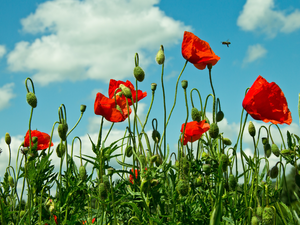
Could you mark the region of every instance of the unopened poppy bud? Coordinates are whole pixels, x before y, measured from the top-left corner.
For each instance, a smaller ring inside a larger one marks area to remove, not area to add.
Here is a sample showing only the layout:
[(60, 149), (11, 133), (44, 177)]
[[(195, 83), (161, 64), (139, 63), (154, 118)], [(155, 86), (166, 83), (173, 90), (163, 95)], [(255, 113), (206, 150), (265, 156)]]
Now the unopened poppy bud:
[(288, 149), (283, 149), (285, 150), (281, 150), (281, 154), (285, 156), (289, 156), (291, 153), (292, 152)]
[(33, 108), (36, 108), (37, 104), (37, 99), (35, 94), (31, 92), (28, 92), (26, 96), (27, 103)]
[(8, 178), (8, 182), (11, 188), (15, 187), (14, 186), (14, 181), (13, 177), (9, 175)]
[(116, 108), (123, 116), (123, 111), (122, 111), (120, 106), (119, 106), (117, 103)]
[(65, 145), (61, 144), (57, 144), (59, 145), (56, 147), (56, 152), (58, 157), (60, 158), (64, 155), (65, 151)]
[(175, 161), (175, 165), (178, 169), (180, 165), (180, 164), (178, 160)]
[(268, 143), (269, 143), (268, 140), (268, 138), (264, 137), (262, 139), (262, 144), (265, 145)]
[(268, 206), (267, 206), (265, 207), (264, 208), (262, 218), (262, 224), (267, 225), (271, 225), (273, 224), (274, 216), (274, 212), (272, 208)]
[(261, 218), (262, 218), (263, 210), (264, 209), (260, 206), (258, 206), (256, 210), (256, 215)]
[(80, 108), (80, 110), (82, 113), (85, 112), (86, 108), (86, 105), (81, 105)]
[(133, 152), (132, 151), (132, 146), (128, 145), (130, 146), (127, 146), (125, 150), (125, 154), (128, 158), (132, 156)]
[(65, 135), (67, 135), (68, 127), (67, 123), (60, 123), (58, 126), (58, 133), (60, 138), (64, 141), (65, 141), (67, 136)]
[(150, 163), (152, 163), (152, 164), (156, 162), (157, 161), (159, 156), (156, 154), (157, 155), (153, 155), (150, 159)]
[(32, 143), (35, 143), (33, 144), (37, 143), (38, 139), (39, 138), (35, 136), (33, 137), (32, 138)]
[(130, 88), (126, 87), (124, 84), (120, 84), (119, 86), (122, 92), (126, 98), (131, 98), (132, 96), (132, 94)]
[(227, 167), (229, 164), (229, 159), (227, 155), (223, 154), (221, 156), (222, 169), (224, 173), (225, 172), (227, 168)]
[(216, 123), (212, 123), (210, 126), (209, 133), (210, 137), (213, 138), (217, 138), (219, 133), (219, 129), (217, 124)]
[(164, 63), (165, 60), (164, 49), (162, 44), (160, 47), (160, 49), (157, 53), (156, 58), (156, 62), (160, 65)]
[(264, 145), (264, 151), (267, 158), (269, 158), (272, 152), (271, 147), (272, 146), (268, 143)]
[(250, 120), (249, 124), (248, 129), (249, 134), (253, 137), (255, 136), (256, 132), (256, 130), (254, 125)]
[(203, 172), (208, 175), (210, 174), (211, 166), (210, 164), (204, 164), (202, 168)]
[(101, 200), (105, 200), (107, 197), (108, 192), (104, 183), (100, 183), (99, 191), (100, 189), (99, 193), (100, 191), (100, 197), (103, 199)]
[(232, 174), (230, 174), (229, 177), (229, 182), (228, 180), (230, 188), (233, 190), (235, 190), (237, 183), (236, 177)]
[(252, 216), (251, 223), (251, 225), (259, 225), (259, 222), (257, 217), (256, 216)]
[(231, 145), (232, 144), (231, 140), (227, 138), (223, 138), (223, 143), (226, 145)]
[(179, 180), (179, 181), (176, 187), (177, 192), (182, 196), (186, 196), (188, 194), (189, 190), (189, 185), (188, 181), (184, 180)]
[(79, 169), (79, 176), (82, 181), (85, 181), (87, 177), (86, 170), (87, 169), (83, 166), (80, 166)]
[(295, 179), (296, 186), (297, 185), (300, 189), (300, 176), (298, 171), (297, 170), (296, 168)]
[(195, 121), (200, 122), (201, 118), (201, 115), (198, 109), (194, 107), (193, 109), (192, 107), (191, 114), (192, 120)]
[(222, 121), (224, 117), (224, 113), (222, 111), (218, 111), (218, 113), (216, 115), (216, 121), (218, 122)]
[(11, 143), (11, 137), (9, 133), (6, 133), (5, 136), (5, 141), (7, 145), (10, 145)]
[(157, 84), (156, 83), (152, 83), (151, 86), (151, 90), (154, 91), (156, 90)]
[(186, 89), (188, 85), (188, 81), (186, 80), (182, 80), (184, 81), (181, 81), (182, 88), (185, 89)]
[(181, 169), (183, 173), (183, 174), (188, 175), (190, 168), (190, 163), (189, 161), (186, 157), (182, 157), (181, 160)]
[(111, 167), (107, 169), (107, 172), (108, 176), (112, 176), (115, 169)]
[(134, 75), (136, 79), (140, 82), (141, 82), (143, 81), (145, 77), (145, 73), (141, 67), (137, 66), (134, 68)]
[(280, 153), (278, 146), (276, 144), (272, 144), (271, 149), (273, 153), (276, 157), (279, 157)]
[(152, 134), (152, 138), (155, 142), (159, 142), (160, 141), (160, 137), (161, 137), (159, 132), (157, 130), (153, 130)]
[(270, 177), (273, 179), (277, 178), (279, 171), (278, 167), (276, 166), (272, 167), (272, 168), (270, 172)]

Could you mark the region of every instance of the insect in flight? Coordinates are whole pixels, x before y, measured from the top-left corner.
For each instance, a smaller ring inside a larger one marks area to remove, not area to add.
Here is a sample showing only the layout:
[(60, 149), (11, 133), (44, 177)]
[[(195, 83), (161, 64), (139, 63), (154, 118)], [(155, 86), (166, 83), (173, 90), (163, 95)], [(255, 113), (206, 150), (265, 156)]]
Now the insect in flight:
[(226, 41), (222, 42), (223, 45), (227, 45), (228, 48), (231, 43), (232, 42), (229, 42), (229, 39)]

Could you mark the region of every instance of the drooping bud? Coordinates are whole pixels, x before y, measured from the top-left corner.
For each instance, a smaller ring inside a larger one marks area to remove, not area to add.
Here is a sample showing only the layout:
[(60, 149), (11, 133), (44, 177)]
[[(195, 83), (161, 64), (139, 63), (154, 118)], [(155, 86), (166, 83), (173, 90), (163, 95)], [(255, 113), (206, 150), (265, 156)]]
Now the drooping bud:
[(64, 155), (65, 151), (65, 145), (63, 144), (58, 144), (58, 146), (56, 148), (56, 152), (58, 157), (60, 158)]
[(274, 212), (272, 208), (268, 206), (267, 206), (265, 207), (264, 208), (262, 218), (262, 224), (267, 225), (271, 225), (273, 224), (274, 216)]
[(156, 62), (160, 65), (164, 63), (165, 60), (164, 49), (162, 44), (160, 47), (160, 49), (157, 53), (156, 58)]
[(188, 181), (184, 180), (179, 180), (179, 182), (177, 184), (176, 189), (178, 193), (182, 196), (186, 196), (188, 194), (189, 190), (189, 185)]
[(11, 137), (9, 133), (6, 133), (5, 136), (5, 141), (7, 145), (10, 145), (11, 143)]
[(181, 83), (183, 89), (186, 89), (188, 85), (188, 81), (186, 80), (182, 80)]
[(26, 96), (27, 103), (33, 108), (36, 108), (37, 104), (37, 99), (35, 94), (31, 92), (28, 92)]
[(67, 123), (60, 123), (58, 126), (58, 133), (60, 138), (64, 141), (66, 140), (67, 130), (68, 132), (68, 127)]
[(210, 164), (204, 164), (202, 168), (203, 172), (205, 172), (206, 175), (209, 175), (210, 174), (211, 166)]
[(154, 91), (156, 90), (157, 84), (156, 83), (152, 83), (151, 86), (151, 90)]
[(86, 105), (81, 105), (80, 108), (81, 113), (85, 112), (86, 108)]
[(264, 151), (267, 158), (269, 158), (272, 152), (271, 147), (272, 146), (268, 143), (264, 145)]
[(277, 145), (273, 143), (271, 147), (271, 149), (273, 153), (276, 157), (279, 157), (280, 153), (279, 149)]
[(87, 169), (83, 166), (80, 166), (79, 169), (79, 176), (82, 181), (85, 181), (87, 177), (86, 170)]
[(291, 153), (292, 152), (288, 149), (283, 149), (285, 150), (281, 150), (281, 154), (284, 156), (289, 156)]
[(218, 113), (216, 115), (216, 121), (218, 122), (222, 121), (224, 117), (224, 113), (222, 111), (218, 111)]
[(132, 96), (132, 94), (130, 88), (126, 87), (124, 84), (120, 84), (119, 86), (122, 92), (126, 98), (131, 98)]
[(160, 155), (155, 154), (157, 155), (153, 155), (150, 159), (150, 163), (152, 164), (156, 162), (158, 160), (159, 156)]
[(14, 186), (14, 181), (13, 177), (9, 175), (8, 178), (8, 182), (11, 188), (15, 187)]
[(223, 142), (224, 144), (229, 146), (230, 145), (232, 144), (231, 140), (228, 138), (223, 138)]
[(213, 138), (217, 138), (219, 133), (219, 128), (217, 124), (216, 123), (212, 123), (210, 126), (209, 133), (210, 137)]
[(254, 137), (256, 133), (256, 130), (254, 124), (253, 125), (252, 121), (250, 121), (248, 127), (248, 131), (251, 136)]
[(132, 156), (133, 152), (132, 151), (132, 146), (128, 145), (125, 150), (125, 154), (128, 158)]
[(229, 177), (228, 181), (229, 183), (230, 188), (233, 190), (235, 190), (237, 183), (236, 177), (232, 174), (230, 174)]
[(262, 139), (262, 144), (265, 145), (269, 143), (268, 138), (264, 137)]
[(193, 109), (192, 107), (191, 114), (192, 120), (195, 121), (200, 122), (201, 118), (201, 115), (198, 109), (194, 107)]
[(152, 138), (154, 141), (155, 142), (159, 142), (161, 137), (161, 136), (159, 132), (160, 131), (154, 130), (153, 130), (152, 134)]
[(140, 66), (136, 66), (134, 69), (134, 75), (136, 79), (140, 82), (141, 82), (143, 81), (145, 77), (145, 73), (141, 67)]
[(279, 171), (278, 167), (276, 166), (272, 167), (272, 169), (270, 171), (270, 177), (273, 179), (277, 178)]
[(107, 197), (108, 192), (104, 183), (100, 183), (100, 188), (99, 186), (100, 193), (100, 197), (103, 199), (101, 200), (105, 200)]

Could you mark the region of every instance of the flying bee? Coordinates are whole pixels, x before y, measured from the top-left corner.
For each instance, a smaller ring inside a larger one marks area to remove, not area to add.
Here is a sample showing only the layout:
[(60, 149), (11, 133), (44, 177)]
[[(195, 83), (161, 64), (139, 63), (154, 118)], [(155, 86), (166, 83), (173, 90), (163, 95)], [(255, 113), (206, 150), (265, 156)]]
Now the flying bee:
[(232, 42), (229, 42), (229, 39), (226, 41), (222, 42), (223, 45), (227, 45), (228, 48), (231, 43)]

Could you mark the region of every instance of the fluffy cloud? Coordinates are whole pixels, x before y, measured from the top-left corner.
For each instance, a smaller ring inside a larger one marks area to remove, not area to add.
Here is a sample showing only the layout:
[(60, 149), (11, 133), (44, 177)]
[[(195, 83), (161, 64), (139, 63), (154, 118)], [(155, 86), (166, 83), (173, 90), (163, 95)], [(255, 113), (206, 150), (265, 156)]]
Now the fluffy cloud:
[(259, 44), (257, 44), (255, 45), (249, 46), (247, 51), (246, 56), (243, 61), (243, 65), (250, 63), (256, 60), (265, 56), (267, 52), (267, 51), (264, 47)]
[(9, 106), (10, 102), (11, 99), (15, 97), (15, 94), (13, 93), (14, 83), (8, 83), (1, 87), (0, 88), (0, 111)]
[(290, 33), (300, 28), (300, 12), (297, 8), (289, 14), (283, 11), (274, 9), (275, 7), (274, 0), (263, 0), (265, 1), (257, 0), (247, 0), (247, 1), (237, 21), (237, 25), (246, 31), (259, 31), (266, 34), (270, 37), (275, 37), (278, 32)]
[(0, 59), (5, 55), (6, 51), (6, 50), (5, 46), (1, 45), (0, 46)]
[(34, 13), (21, 20), (24, 32), (42, 36), (31, 43), (24, 41), (17, 43), (15, 49), (8, 54), (8, 63), (10, 71), (29, 71), (35, 73), (33, 79), (42, 85), (46, 85), (52, 82), (60, 82), (66, 80), (102, 79), (107, 82), (107, 77), (118, 79), (124, 78), (131, 74), (134, 66), (134, 55), (137, 51), (140, 56), (140, 64), (144, 69), (152, 62), (155, 54), (161, 44), (168, 45), (176, 44), (183, 35), (183, 31), (192, 29), (182, 23), (167, 16), (156, 5), (158, 0), (141, 1), (137, 0), (113, 0), (109, 1), (103, 0), (71, 0), (67, 1), (55, 0), (40, 4)]

